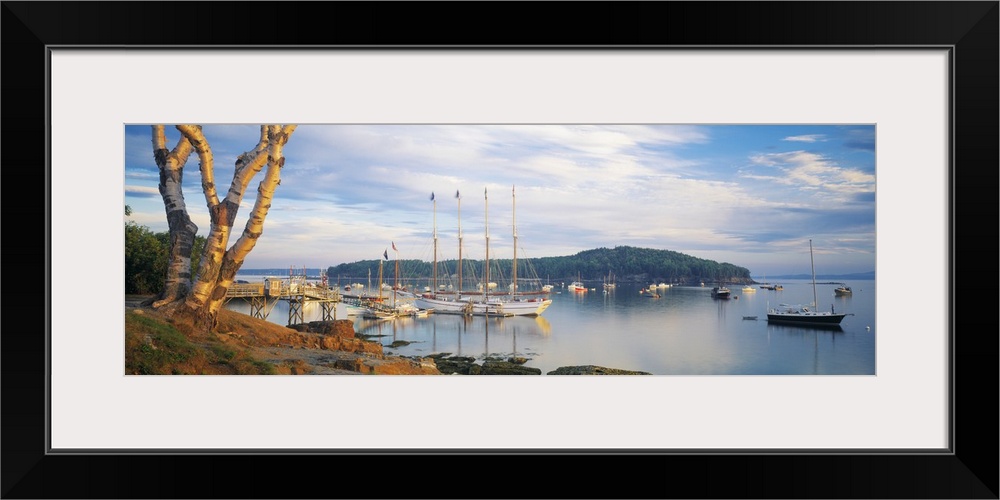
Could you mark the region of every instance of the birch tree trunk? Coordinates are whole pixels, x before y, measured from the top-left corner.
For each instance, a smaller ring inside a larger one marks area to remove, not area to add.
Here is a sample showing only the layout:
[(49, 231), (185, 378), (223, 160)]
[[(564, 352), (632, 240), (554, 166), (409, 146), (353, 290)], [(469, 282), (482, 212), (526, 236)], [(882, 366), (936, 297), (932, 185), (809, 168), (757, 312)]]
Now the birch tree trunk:
[(167, 272), (165, 278), (164, 289), (154, 307), (173, 302), (188, 295), (191, 285), (191, 253), (197, 227), (191, 220), (188, 214), (182, 190), (183, 168), (192, 150), (190, 142), (183, 137), (171, 151), (167, 150), (163, 125), (153, 125), (152, 136), (154, 158), (159, 170), (159, 191), (163, 200), (169, 229), (170, 243)]
[[(261, 125), (258, 143), (253, 149), (237, 157), (232, 180), (224, 198), (219, 200), (215, 185), (215, 164), (211, 148), (199, 125), (177, 125), (182, 136), (177, 149), (183, 144), (188, 144), (185, 159), (192, 149), (198, 154), (202, 181), (202, 188), (209, 211), (211, 225), (195, 278), (183, 293), (176, 293), (162, 299), (157, 306), (168, 306), (173, 314), (187, 316), (196, 326), (214, 330), (218, 313), (225, 300), (226, 292), (233, 282), (237, 272), (263, 232), (263, 226), (274, 192), (280, 181), (280, 171), (284, 164), (283, 147), (297, 126), (291, 125)], [(241, 202), (251, 181), (267, 165), (267, 170), (258, 187), (256, 201), (241, 236), (231, 248), (227, 247)], [(190, 270), (190, 244), (187, 244), (187, 263)], [(172, 253), (174, 228), (170, 225)], [(178, 178), (184, 162), (179, 161)], [(181, 194), (182, 211), (187, 218)], [(179, 179), (176, 190), (180, 195)], [(193, 243), (195, 227), (190, 238)], [(172, 200), (176, 204), (176, 196)]]

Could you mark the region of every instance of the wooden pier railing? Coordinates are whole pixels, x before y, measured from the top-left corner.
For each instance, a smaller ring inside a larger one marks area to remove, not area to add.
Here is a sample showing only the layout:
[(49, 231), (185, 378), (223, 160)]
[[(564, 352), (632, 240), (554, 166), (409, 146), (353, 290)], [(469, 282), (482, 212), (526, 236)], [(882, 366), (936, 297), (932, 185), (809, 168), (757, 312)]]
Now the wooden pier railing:
[(336, 303), (342, 302), (343, 298), (338, 290), (324, 287), (310, 286), (300, 283), (285, 283), (277, 279), (273, 279), (260, 283), (234, 283), (226, 290), (226, 301), (236, 298), (249, 300), (252, 316), (261, 319), (266, 319), (271, 310), (278, 300), (286, 300), (289, 304), (289, 325), (304, 322), (303, 303), (308, 302), (319, 302), (322, 307), (322, 314), (323, 320), (329, 320), (336, 319), (335, 308)]

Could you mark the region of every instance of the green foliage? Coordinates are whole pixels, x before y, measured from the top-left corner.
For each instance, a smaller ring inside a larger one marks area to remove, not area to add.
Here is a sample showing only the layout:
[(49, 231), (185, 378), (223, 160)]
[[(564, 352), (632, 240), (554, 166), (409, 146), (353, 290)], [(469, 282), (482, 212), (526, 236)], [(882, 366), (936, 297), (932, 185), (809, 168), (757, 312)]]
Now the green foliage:
[(231, 361), (235, 358), (237, 354), (236, 350), (224, 345), (211, 345), (210, 349), (215, 356), (222, 360), (227, 362)]
[(194, 277), (197, 275), (197, 271), (200, 264), (201, 258), (206, 242), (206, 238), (201, 236), (196, 235), (192, 244), (191, 265), (191, 276)]
[(125, 294), (154, 294), (162, 290), (166, 273), (168, 248), (161, 237), (155, 234), (147, 227), (128, 221), (125, 226)]
[(273, 364), (263, 361), (256, 360), (251, 358), (244, 358), (236, 363), (237, 374), (244, 375), (272, 375), (277, 374), (277, 369)]
[[(133, 221), (127, 221), (125, 225), (125, 294), (157, 294), (163, 289), (168, 263), (170, 244), (170, 236), (168, 232), (161, 232), (155, 233), (145, 226), (139, 225)], [(192, 248), (191, 271), (193, 277), (196, 273), (205, 244), (206, 238), (196, 235)], [(126, 204), (126, 215), (131, 214), (131, 209)]]
[[(751, 283), (750, 271), (746, 268), (727, 263), (721, 263), (667, 250), (620, 246), (612, 249), (601, 248), (584, 251), (572, 256), (519, 259), (519, 277), (529, 277), (555, 281), (572, 281), (579, 277), (585, 280), (601, 280), (612, 274), (615, 281), (689, 283), (706, 282)], [(378, 269), (378, 260), (368, 260), (328, 267), (327, 276), (341, 276), (349, 280), (365, 280), (370, 269)], [(407, 277), (429, 277), (432, 273), (432, 264), (419, 261), (401, 261), (401, 268), (407, 269)], [(508, 270), (502, 274), (510, 276), (511, 259), (491, 260), (491, 269), (495, 266)], [(483, 261), (464, 260), (463, 266), (467, 277), (469, 269), (482, 269)], [(439, 261), (439, 274), (441, 269), (457, 270), (457, 260)]]

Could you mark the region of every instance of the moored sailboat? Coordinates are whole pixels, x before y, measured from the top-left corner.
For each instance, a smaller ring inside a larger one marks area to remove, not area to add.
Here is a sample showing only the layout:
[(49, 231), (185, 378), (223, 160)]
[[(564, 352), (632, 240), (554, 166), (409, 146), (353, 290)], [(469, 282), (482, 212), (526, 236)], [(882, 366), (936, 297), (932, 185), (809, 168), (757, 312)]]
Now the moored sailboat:
[[(379, 295), (377, 297), (365, 297), (361, 299), (360, 304), (364, 309), (361, 316), (367, 319), (384, 320), (396, 318), (396, 312), (392, 306), (385, 304), (382, 294), (383, 289), (380, 285), (379, 290)], [(378, 279), (381, 284), (383, 271), (383, 260), (379, 260), (379, 272)], [(387, 249), (383, 254), (383, 259), (386, 260), (388, 259)]]
[[(514, 251), (512, 288), (509, 295), (490, 295), (490, 286), (484, 286), (481, 295), (463, 294), (461, 287), (455, 294), (439, 294), (436, 290), (422, 294), (416, 300), (416, 304), (420, 307), (434, 310), (438, 314), (486, 315), (493, 316), (538, 316), (551, 305), (552, 299), (537, 297), (526, 298), (519, 294), (517, 284), (517, 241), (516, 218), (516, 197), (512, 188), (512, 198), (515, 207), (513, 230)], [(490, 284), (489, 256), (488, 194), (484, 189), (486, 227), (485, 232), (486, 245), (485, 276), (484, 283)], [(461, 244), (462, 236), (459, 218), (459, 255), (461, 256)], [(437, 255), (435, 243), (434, 269), (436, 269)], [(461, 276), (461, 257), (459, 261), (459, 276)], [(436, 214), (434, 232), (436, 241)], [(460, 194), (456, 192), (460, 207)]]
[(809, 241), (812, 272), (812, 283), (814, 299), (811, 310), (808, 306), (795, 306), (781, 305), (776, 308), (769, 308), (767, 315), (769, 323), (795, 324), (817, 326), (838, 326), (848, 313), (836, 313), (832, 305), (829, 312), (821, 312), (814, 310), (817, 306), (816, 281), (811, 238)]
[(612, 290), (616, 289), (616, 284), (614, 280), (613, 276), (610, 269), (608, 275), (603, 284), (604, 290)]

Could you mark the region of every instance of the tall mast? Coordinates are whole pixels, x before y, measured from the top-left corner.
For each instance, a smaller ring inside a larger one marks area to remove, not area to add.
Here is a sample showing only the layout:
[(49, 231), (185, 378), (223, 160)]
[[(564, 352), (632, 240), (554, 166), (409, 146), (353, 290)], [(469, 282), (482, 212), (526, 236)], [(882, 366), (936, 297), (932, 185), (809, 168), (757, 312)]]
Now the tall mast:
[(512, 186), (512, 215), (513, 237), (514, 250), (513, 255), (513, 263), (512, 276), (513, 282), (512, 297), (516, 296), (517, 288), (517, 241), (516, 218), (516, 195), (514, 186)]
[(812, 241), (810, 238), (809, 242), (810, 246), (810, 253), (812, 273), (812, 283), (814, 298), (813, 307), (818, 309), (818, 303), (816, 289), (816, 281), (814, 263), (813, 256)]
[(461, 203), (460, 193), (457, 189), (455, 197), (458, 201), (458, 241), (459, 245), (458, 260), (458, 289), (456, 293), (456, 297), (460, 296), (463, 287), (462, 272), (463, 265), (462, 262), (462, 238), (460, 209)]
[(398, 287), (398, 280), (399, 266), (398, 251), (393, 241), (392, 246), (394, 249), (395, 257), (394, 274), (393, 297), (393, 306), (397, 305), (396, 304), (396, 295)]
[[(377, 284), (379, 291), (378, 297), (380, 303), (382, 299), (382, 280), (383, 262), (381, 259), (379, 262), (378, 284)], [(387, 250), (384, 254), (387, 258)]]
[(484, 212), (485, 234), (486, 249), (485, 266), (484, 303), (488, 297), (489, 286), (490, 282), (489, 253), (489, 242), (488, 219), (488, 199), (487, 188), (484, 188), (485, 211)]
[(436, 201), (433, 191), (431, 195), (431, 200), (433, 203), (433, 212), (434, 214), (433, 219), (434, 223), (433, 236), (434, 251), (433, 274), (433, 288), (432, 293), (436, 294), (438, 289), (437, 280), (437, 253), (438, 239), (436, 225)]

